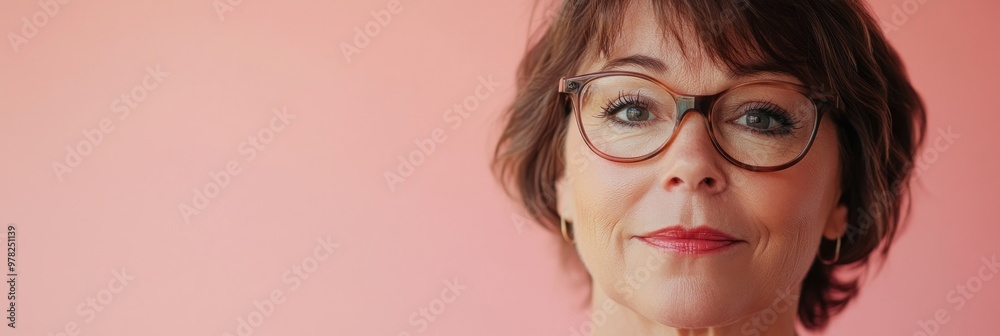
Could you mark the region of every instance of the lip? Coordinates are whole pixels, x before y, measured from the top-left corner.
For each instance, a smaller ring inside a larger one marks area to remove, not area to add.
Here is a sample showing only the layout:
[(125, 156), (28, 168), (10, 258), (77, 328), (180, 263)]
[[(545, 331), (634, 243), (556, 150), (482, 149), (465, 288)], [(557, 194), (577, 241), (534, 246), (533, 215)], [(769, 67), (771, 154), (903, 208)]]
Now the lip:
[(648, 244), (679, 254), (692, 255), (708, 254), (723, 251), (742, 241), (723, 232), (707, 227), (701, 227), (693, 229), (685, 229), (679, 226), (672, 226), (635, 237)]

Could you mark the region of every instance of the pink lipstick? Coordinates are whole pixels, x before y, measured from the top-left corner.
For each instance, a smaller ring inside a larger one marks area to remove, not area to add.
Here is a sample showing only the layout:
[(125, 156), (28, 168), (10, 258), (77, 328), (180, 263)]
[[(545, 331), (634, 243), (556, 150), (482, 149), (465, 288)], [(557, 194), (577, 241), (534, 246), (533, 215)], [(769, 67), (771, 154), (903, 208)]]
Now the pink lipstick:
[(742, 241), (720, 231), (706, 227), (701, 227), (688, 230), (678, 226), (672, 226), (642, 235), (636, 237), (646, 243), (673, 252), (681, 254), (696, 255), (705, 254), (723, 251), (738, 242)]

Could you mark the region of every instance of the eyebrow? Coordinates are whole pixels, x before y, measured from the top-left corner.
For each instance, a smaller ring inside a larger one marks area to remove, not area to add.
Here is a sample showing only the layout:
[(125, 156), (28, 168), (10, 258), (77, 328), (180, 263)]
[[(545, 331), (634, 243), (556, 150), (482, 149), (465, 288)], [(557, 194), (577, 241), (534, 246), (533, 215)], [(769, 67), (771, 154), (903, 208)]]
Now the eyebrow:
[[(639, 54), (635, 54), (627, 57), (617, 58), (608, 62), (602, 67), (600, 71), (606, 71), (618, 68), (630, 66), (637, 66), (655, 73), (666, 73), (668, 68), (666, 64), (656, 58)], [(728, 73), (728, 78), (732, 79), (744, 77), (753, 77), (759, 75), (765, 75), (769, 74), (776, 75), (791, 75), (782, 71), (755, 70), (741, 75), (737, 75), (732, 73)], [(798, 82), (798, 80), (790, 81), (791, 82)]]
[(666, 72), (667, 66), (661, 61), (652, 57), (641, 55), (632, 55), (627, 57), (619, 58), (610, 61), (602, 67), (601, 71), (606, 71), (610, 69), (632, 65), (641, 67), (653, 72), (662, 73)]

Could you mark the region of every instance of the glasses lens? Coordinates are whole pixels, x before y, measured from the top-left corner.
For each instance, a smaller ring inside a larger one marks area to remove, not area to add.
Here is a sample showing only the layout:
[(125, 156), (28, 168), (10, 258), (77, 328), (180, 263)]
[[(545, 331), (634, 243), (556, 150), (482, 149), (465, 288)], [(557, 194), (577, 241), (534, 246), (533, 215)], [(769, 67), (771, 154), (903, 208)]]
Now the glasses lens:
[(814, 103), (799, 91), (763, 84), (755, 84), (737, 88), (724, 95), (715, 104), (712, 116), (716, 140), (722, 149), (735, 160), (748, 165), (760, 167), (771, 167), (785, 164), (797, 158), (806, 148), (812, 136), (817, 118), (817, 111)]
[(646, 155), (656, 150), (668, 140), (673, 130), (677, 113), (673, 96), (658, 85), (645, 79), (629, 76), (607, 76), (590, 81), (583, 89), (580, 105), (580, 122), (585, 135), (597, 150), (611, 156), (622, 158), (634, 158)]

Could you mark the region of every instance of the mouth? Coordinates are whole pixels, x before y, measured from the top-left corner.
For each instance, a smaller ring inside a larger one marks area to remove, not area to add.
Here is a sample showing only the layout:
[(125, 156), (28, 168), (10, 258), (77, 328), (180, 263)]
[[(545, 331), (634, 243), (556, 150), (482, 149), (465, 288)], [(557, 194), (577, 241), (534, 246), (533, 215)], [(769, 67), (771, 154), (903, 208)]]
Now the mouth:
[(635, 237), (648, 244), (674, 253), (688, 255), (696, 255), (720, 252), (729, 248), (739, 242), (743, 241), (725, 233), (717, 230), (706, 227), (701, 227), (694, 229), (685, 229), (679, 226), (672, 226), (642, 235)]

